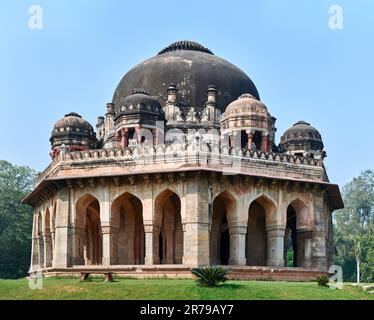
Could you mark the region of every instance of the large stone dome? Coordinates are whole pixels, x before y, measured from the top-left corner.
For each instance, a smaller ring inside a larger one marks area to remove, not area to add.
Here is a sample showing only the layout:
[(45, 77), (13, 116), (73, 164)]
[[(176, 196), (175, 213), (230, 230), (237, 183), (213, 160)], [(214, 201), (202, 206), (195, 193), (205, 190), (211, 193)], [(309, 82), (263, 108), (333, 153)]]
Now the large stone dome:
[(259, 94), (254, 84), (251, 80), (242, 70), (225, 60), (214, 55), (210, 50), (195, 42), (185, 41), (181, 41), (172, 44), (164, 49), (157, 55), (139, 64), (132, 69), (123, 77), (114, 94), (113, 101), (116, 108), (121, 108), (125, 98), (132, 93), (133, 88), (144, 88), (149, 94), (154, 96), (163, 106), (167, 99), (167, 89), (170, 83), (177, 84), (178, 96), (184, 106), (195, 107), (195, 111), (201, 111), (207, 99), (206, 91), (209, 85), (215, 85), (218, 91), (217, 98), (217, 104), (223, 113), (227, 106), (239, 96), (245, 93), (249, 93), (259, 100)]

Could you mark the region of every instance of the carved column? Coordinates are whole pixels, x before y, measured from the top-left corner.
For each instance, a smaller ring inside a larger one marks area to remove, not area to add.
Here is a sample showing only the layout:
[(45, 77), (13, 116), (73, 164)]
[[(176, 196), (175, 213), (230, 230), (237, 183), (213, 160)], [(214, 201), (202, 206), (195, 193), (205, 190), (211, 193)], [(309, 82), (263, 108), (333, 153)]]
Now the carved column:
[(102, 264), (107, 266), (112, 264), (114, 259), (115, 254), (113, 248), (113, 242), (111, 220), (111, 206), (112, 204), (110, 196), (110, 187), (105, 179), (100, 186), (99, 191), (101, 195), (100, 208), (100, 216), (102, 239)]
[(278, 225), (268, 225), (267, 228), (267, 237), (268, 241), (267, 256), (268, 254), (267, 263), (268, 266), (277, 267), (284, 267), (284, 243), (285, 231), (286, 227)]
[(115, 263), (114, 236), (115, 230), (109, 225), (102, 225), (101, 232), (102, 230), (102, 243), (103, 247), (102, 262), (103, 265), (109, 266), (114, 263)]
[(51, 267), (52, 263), (52, 242), (51, 235), (49, 234), (44, 234), (43, 238), (44, 242), (44, 268), (46, 268)]
[(312, 264), (312, 231), (303, 229), (298, 229), (297, 232), (297, 267), (311, 268)]
[(229, 227), (230, 237), (230, 259), (229, 264), (232, 265), (245, 266), (246, 264), (245, 250), (246, 246), (246, 238), (247, 226), (245, 225), (234, 225), (236, 226), (231, 226)]
[(209, 265), (210, 261), (209, 223), (210, 223), (208, 214), (209, 210), (208, 184), (206, 179), (200, 178), (198, 174), (194, 177), (192, 177), (187, 181), (186, 196), (184, 203), (185, 208), (183, 208), (185, 215), (184, 223), (185, 228), (184, 237), (184, 247), (183, 264), (193, 267)]
[(39, 235), (37, 239), (38, 251), (39, 252), (38, 259), (38, 264), (40, 268), (44, 268), (44, 243), (43, 236), (41, 235)]
[(116, 131), (115, 134), (115, 144), (117, 148), (121, 147), (121, 131)]
[(38, 239), (37, 237), (33, 237), (32, 240), (32, 245), (31, 262), (30, 271), (33, 271), (40, 268), (37, 266), (39, 265), (39, 261), (38, 244)]
[(270, 151), (269, 144), (269, 134), (267, 133), (263, 133), (262, 138), (262, 151), (264, 152), (268, 152)]
[(246, 131), (248, 138), (248, 150), (251, 150), (252, 149), (253, 137), (253, 132), (250, 130), (246, 130)]
[(121, 147), (126, 148), (128, 145), (128, 129), (126, 128), (122, 128), (121, 131)]
[(324, 204), (324, 199), (322, 191), (316, 189), (314, 195), (314, 225), (312, 245), (313, 246), (312, 253), (312, 267), (318, 269), (323, 270), (327, 270), (326, 247), (325, 219)]
[(56, 218), (56, 234), (55, 245), (56, 247), (53, 264), (57, 268), (65, 268), (69, 266), (69, 247), (69, 208), (70, 196), (68, 188), (64, 188), (59, 190), (57, 197), (58, 197), (58, 202)]
[(159, 226), (157, 226), (153, 224), (149, 224), (144, 226), (145, 230), (145, 264), (148, 265), (158, 264), (160, 263), (159, 254), (158, 255), (159, 249), (159, 236), (160, 230)]

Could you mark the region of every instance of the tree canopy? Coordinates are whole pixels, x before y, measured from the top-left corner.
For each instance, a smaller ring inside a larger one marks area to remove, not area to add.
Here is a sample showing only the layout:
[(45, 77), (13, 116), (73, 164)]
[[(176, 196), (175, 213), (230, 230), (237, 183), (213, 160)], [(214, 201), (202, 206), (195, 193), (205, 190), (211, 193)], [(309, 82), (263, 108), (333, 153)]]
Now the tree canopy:
[(336, 263), (342, 266), (345, 281), (353, 281), (356, 277), (356, 256), (360, 257), (361, 265), (361, 277), (364, 282), (374, 282), (374, 171), (368, 170), (361, 173), (359, 177), (355, 178), (350, 182), (344, 186), (342, 191), (345, 208), (336, 212), (334, 218), (334, 227), (335, 229), (334, 238), (336, 258)]
[(18, 278), (26, 275), (30, 264), (33, 209), (26, 205), (21, 204), (21, 201), (32, 188), (36, 172), (28, 167), (13, 165), (6, 161), (0, 160), (0, 278)]

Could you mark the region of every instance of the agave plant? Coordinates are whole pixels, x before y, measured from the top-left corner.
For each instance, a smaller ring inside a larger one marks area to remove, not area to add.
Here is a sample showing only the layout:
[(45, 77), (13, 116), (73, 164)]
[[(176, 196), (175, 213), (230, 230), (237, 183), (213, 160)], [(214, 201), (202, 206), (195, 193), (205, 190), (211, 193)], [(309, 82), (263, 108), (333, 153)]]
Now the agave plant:
[(191, 271), (193, 275), (194, 275), (198, 278), (196, 280), (199, 285), (209, 287), (214, 287), (218, 285), (218, 284), (222, 282), (223, 283), (228, 280), (226, 276), (228, 274), (229, 270), (221, 267), (212, 266), (207, 267), (193, 268)]
[(329, 282), (329, 279), (327, 275), (320, 274), (318, 275), (313, 279), (318, 283), (318, 286), (321, 286), (326, 287)]

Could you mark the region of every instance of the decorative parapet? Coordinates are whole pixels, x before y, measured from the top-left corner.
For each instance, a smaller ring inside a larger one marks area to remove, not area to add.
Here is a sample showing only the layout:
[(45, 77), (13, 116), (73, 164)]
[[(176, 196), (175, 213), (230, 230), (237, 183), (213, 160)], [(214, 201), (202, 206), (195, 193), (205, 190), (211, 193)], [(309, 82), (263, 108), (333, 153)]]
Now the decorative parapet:
[(37, 183), (47, 178), (55, 172), (57, 168), (78, 168), (110, 166), (133, 169), (139, 165), (143, 168), (161, 166), (165, 167), (165, 165), (205, 166), (219, 169), (223, 171), (241, 172), (246, 169), (250, 168), (252, 173), (261, 172), (268, 172), (276, 178), (279, 171), (279, 178), (285, 177), (287, 171), (293, 172), (297, 172), (297, 178), (303, 177), (304, 172), (306, 179), (323, 181), (325, 176), (322, 160), (308, 157), (295, 156), (290, 154), (268, 153), (252, 150), (248, 150), (239, 148), (217, 147), (210, 147), (204, 143), (188, 144), (183, 144), (175, 143), (167, 145), (143, 145), (125, 148), (100, 149), (83, 151), (77, 151), (65, 153), (61, 152), (54, 160), (46, 170), (38, 176)]

